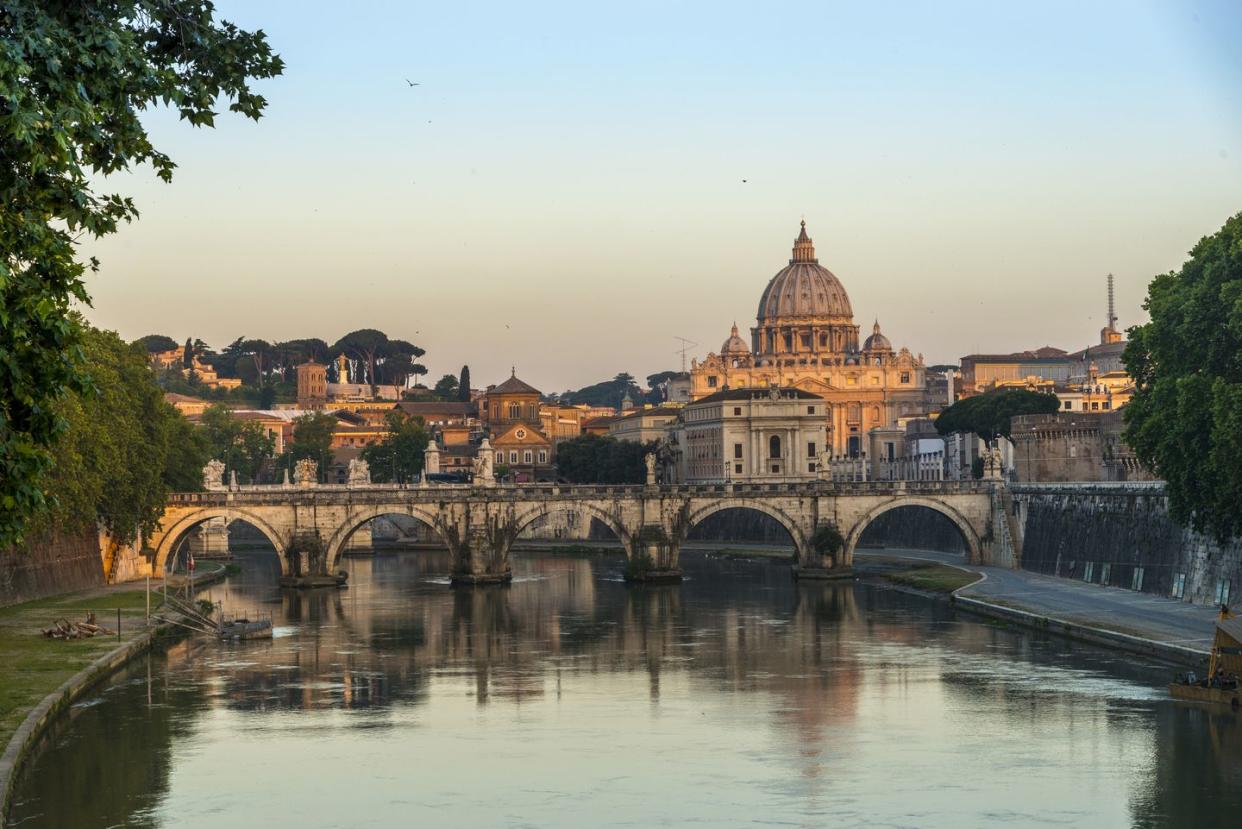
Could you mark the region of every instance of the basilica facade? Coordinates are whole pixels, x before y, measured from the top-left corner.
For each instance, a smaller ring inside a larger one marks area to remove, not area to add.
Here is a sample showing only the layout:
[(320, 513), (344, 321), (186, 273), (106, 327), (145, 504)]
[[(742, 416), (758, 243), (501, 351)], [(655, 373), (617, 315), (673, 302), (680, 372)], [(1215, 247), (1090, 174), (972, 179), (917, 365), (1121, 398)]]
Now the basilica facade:
[(804, 221), (788, 264), (773, 276), (762, 293), (749, 345), (740, 335), (736, 323), (719, 351), (691, 364), (691, 398), (695, 401), (728, 389), (780, 387), (803, 390), (826, 400), (826, 449), (834, 456), (858, 456), (866, 451), (870, 429), (894, 427), (900, 418), (921, 414), (927, 409), (923, 358), (903, 348), (895, 350), (876, 322), (861, 346), (850, 300), (841, 281), (818, 261)]

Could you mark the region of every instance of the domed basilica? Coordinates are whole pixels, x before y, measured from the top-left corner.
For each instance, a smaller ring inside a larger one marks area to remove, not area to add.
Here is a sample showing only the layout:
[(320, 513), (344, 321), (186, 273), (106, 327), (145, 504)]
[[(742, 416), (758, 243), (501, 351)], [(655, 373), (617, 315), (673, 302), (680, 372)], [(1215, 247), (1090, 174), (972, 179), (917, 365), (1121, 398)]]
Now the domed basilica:
[(904, 348), (895, 351), (877, 322), (861, 347), (849, 297), (839, 279), (819, 263), (804, 221), (788, 264), (770, 279), (760, 298), (750, 345), (740, 336), (736, 323), (719, 351), (691, 364), (691, 398), (697, 400), (726, 388), (767, 387), (796, 387), (828, 400), (828, 445), (833, 455), (856, 456), (867, 448), (867, 434), (872, 428), (896, 426), (898, 418), (926, 412), (923, 359)]

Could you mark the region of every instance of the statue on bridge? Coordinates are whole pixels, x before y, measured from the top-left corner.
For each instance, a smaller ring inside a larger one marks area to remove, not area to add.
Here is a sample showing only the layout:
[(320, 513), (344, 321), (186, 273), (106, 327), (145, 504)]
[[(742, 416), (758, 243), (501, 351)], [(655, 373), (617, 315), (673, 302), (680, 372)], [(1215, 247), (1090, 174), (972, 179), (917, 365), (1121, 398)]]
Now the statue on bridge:
[(217, 459), (212, 459), (202, 468), (202, 476), (204, 489), (208, 491), (222, 491), (226, 488), (223, 479), (225, 468), (225, 464), (221, 461)]
[(304, 458), (295, 462), (294, 471), (294, 480), (297, 485), (303, 487), (314, 487), (318, 482), (318, 464), (313, 460), (309, 458)]
[(495, 484), (494, 465), (494, 452), (487, 438), (484, 438), (479, 447), (478, 452), (473, 464), (473, 477), (475, 486), (491, 486)]
[(364, 487), (371, 485), (371, 479), (368, 461), (359, 458), (349, 460), (348, 471), (347, 485), (351, 487)]

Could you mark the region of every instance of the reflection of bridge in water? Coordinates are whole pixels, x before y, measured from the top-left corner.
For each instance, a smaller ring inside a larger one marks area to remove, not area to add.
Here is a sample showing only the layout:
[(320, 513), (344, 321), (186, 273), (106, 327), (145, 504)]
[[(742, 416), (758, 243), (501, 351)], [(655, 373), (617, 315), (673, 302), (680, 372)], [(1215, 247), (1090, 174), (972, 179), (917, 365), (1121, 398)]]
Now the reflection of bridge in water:
[[(820, 481), (794, 484), (731, 484), (688, 486), (562, 486), (554, 485), (401, 487), (397, 486), (260, 486), (171, 496), (159, 531), (149, 540), (157, 568), (165, 568), (181, 541), (197, 527), (211, 520), (246, 521), (264, 534), (276, 550), (284, 575), (321, 574), (333, 571), (355, 532), (380, 517), (405, 515), (428, 526), (453, 556), (453, 580), (465, 583), (501, 582), (511, 579), (510, 551), (515, 539), (531, 524), (559, 513), (572, 513), (578, 521), (598, 520), (615, 535), (631, 563), (645, 559), (645, 574), (654, 578), (679, 578), (679, 552), (691, 529), (723, 510), (752, 510), (768, 516), (789, 532), (801, 577), (832, 577), (849, 569), (861, 533), (879, 516), (902, 507), (924, 507), (945, 516), (961, 532), (969, 562), (992, 562), (1008, 537), (1000, 499), (1002, 484), (996, 481), (893, 481), (847, 482)], [(829, 525), (839, 532), (845, 543), (837, 550), (816, 549), (816, 532)]]

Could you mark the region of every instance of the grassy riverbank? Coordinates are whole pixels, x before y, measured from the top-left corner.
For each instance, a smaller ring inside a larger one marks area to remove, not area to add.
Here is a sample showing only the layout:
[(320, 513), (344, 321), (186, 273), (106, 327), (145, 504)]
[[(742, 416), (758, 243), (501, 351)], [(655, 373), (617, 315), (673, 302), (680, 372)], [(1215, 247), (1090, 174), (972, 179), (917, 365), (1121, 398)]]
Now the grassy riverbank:
[[(29, 711), (74, 674), (121, 643), (130, 641), (145, 632), (145, 590), (89, 591), (45, 598), (0, 609), (0, 708), (0, 750), (6, 745)], [(60, 618), (73, 622), (83, 621), (89, 612), (95, 612), (97, 624), (116, 631), (118, 608), (121, 614), (120, 636), (99, 636), (88, 639), (62, 641), (43, 637), (42, 632)], [(152, 590), (152, 611), (159, 604), (159, 595)]]
[(903, 562), (906, 566), (902, 569), (887, 570), (876, 575), (886, 580), (909, 587), (930, 592), (947, 594), (980, 580), (978, 575), (958, 568), (933, 562)]

